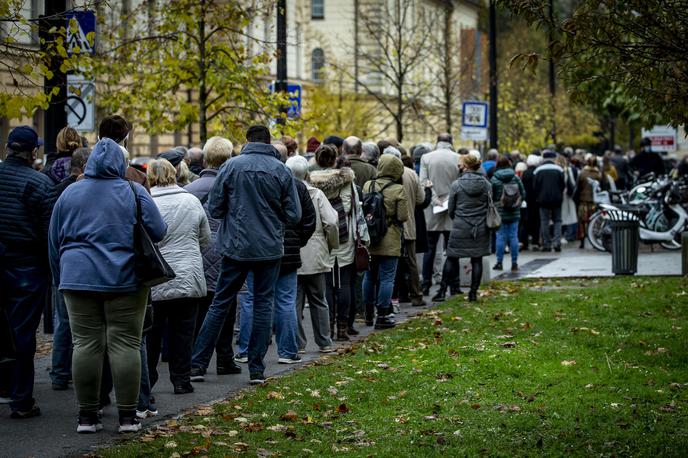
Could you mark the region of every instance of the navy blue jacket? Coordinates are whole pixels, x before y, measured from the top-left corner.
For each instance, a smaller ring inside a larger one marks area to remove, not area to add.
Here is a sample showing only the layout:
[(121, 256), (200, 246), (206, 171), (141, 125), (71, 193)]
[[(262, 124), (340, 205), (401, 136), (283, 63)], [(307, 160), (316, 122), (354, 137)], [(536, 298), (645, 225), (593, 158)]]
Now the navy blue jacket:
[(208, 293), (215, 292), (216, 285), (219, 274), (221, 264), (222, 256), (217, 250), (216, 242), (218, 230), (220, 226), (220, 221), (212, 217), (208, 211), (208, 195), (216, 179), (218, 173), (218, 169), (204, 169), (199, 173), (199, 178), (184, 187), (185, 190), (192, 194), (200, 200), (206, 199), (203, 206), (207, 216), (211, 233), (211, 243), (202, 250), (204, 270)]
[(16, 156), (9, 156), (4, 162), (0, 163), (0, 253), (3, 246), (5, 251), (4, 258), (12, 264), (44, 265), (47, 269), (47, 252), (48, 230), (52, 209), (57, 197), (53, 181), (46, 175), (35, 171), (27, 160)]
[(222, 255), (238, 261), (260, 261), (280, 259), (284, 253), (283, 244), (284, 226), (289, 223), (298, 223), (301, 218), (301, 209), (293, 175), (279, 159), (279, 153), (272, 145), (259, 143), (248, 143), (240, 155), (226, 162), (221, 168), (209, 196), (208, 209), (211, 217), (222, 220), (217, 236), (217, 249)]
[(534, 196), (538, 205), (543, 208), (556, 208), (561, 206), (563, 201), (563, 195), (566, 188), (563, 169), (551, 160), (547, 159), (539, 166), (535, 169), (533, 187), (534, 185)]
[[(134, 225), (136, 221), (136, 202), (129, 182), (125, 179), (126, 163), (120, 147), (112, 140), (105, 138), (96, 144), (86, 164), (84, 179), (68, 186), (59, 198), (55, 206), (50, 223), (49, 248), (50, 262), (54, 283), (62, 291), (66, 290), (122, 293), (136, 291), (140, 286), (135, 274), (134, 255)], [(159, 242), (165, 235), (167, 228), (150, 194), (138, 183), (133, 184), (141, 203), (143, 224), (154, 242)]]

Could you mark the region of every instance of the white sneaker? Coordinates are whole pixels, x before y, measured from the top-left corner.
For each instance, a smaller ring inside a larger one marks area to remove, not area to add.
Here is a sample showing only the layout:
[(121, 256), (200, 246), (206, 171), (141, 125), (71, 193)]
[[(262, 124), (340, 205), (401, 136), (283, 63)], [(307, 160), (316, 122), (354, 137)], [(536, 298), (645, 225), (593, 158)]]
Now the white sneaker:
[(242, 363), (248, 363), (248, 357), (246, 356), (235, 356), (234, 358), (235, 362)]
[(7, 397), (0, 397), (0, 404), (9, 404), (11, 402), (11, 398)]
[(298, 352), (300, 354), (304, 354), (306, 353), (306, 349), (304, 347), (303, 349), (299, 349)]
[(100, 419), (100, 415), (98, 415), (97, 420), (84, 417), (79, 417), (77, 429), (77, 433), (84, 434), (95, 433), (103, 429), (102, 421)]
[(140, 431), (141, 427), (141, 425), (138, 421), (138, 420), (134, 418), (130, 421), (123, 424), (120, 424), (118, 431), (120, 433), (125, 433), (136, 432)]
[(320, 353), (330, 353), (334, 352), (334, 348), (331, 346), (324, 346), (326, 347), (321, 347), (319, 350)]
[(151, 410), (147, 409), (148, 410), (140, 411), (136, 410), (136, 417), (140, 419), (145, 419), (151, 417), (157, 416), (159, 411), (155, 410)]
[(300, 356), (296, 355), (296, 356), (289, 358), (284, 358), (280, 357), (277, 362), (280, 364), (291, 364), (303, 362)]

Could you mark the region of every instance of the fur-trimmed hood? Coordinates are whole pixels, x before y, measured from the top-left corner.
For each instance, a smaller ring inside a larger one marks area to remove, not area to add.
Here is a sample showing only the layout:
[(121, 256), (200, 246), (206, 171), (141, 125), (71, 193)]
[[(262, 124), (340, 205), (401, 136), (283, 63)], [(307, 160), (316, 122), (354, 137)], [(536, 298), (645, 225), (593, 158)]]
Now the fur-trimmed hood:
[(338, 193), (343, 188), (350, 185), (354, 180), (355, 174), (351, 168), (347, 167), (344, 167), (340, 169), (330, 169), (311, 171), (309, 181), (312, 186), (321, 190), (328, 197)]

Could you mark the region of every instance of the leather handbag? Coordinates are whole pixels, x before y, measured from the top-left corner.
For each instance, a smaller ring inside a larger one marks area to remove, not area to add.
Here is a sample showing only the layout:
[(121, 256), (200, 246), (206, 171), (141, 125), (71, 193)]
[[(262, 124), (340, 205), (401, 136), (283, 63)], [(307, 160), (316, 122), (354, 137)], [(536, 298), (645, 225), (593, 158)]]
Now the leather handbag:
[(354, 216), (355, 234), (355, 242), (354, 263), (357, 271), (368, 271), (370, 268), (370, 254), (364, 242), (361, 240), (358, 223), (358, 209), (354, 190), (352, 185), (352, 207)]
[(488, 205), (486, 219), (486, 224), (488, 228), (493, 230), (498, 228), (502, 225), (501, 217), (493, 201), (491, 187), (488, 191)]
[(164, 283), (176, 277), (176, 274), (163, 257), (156, 243), (153, 242), (143, 224), (141, 206), (140, 200), (131, 181), (129, 183), (134, 195), (136, 203), (136, 222), (134, 228), (135, 273), (139, 282), (145, 286), (150, 287)]

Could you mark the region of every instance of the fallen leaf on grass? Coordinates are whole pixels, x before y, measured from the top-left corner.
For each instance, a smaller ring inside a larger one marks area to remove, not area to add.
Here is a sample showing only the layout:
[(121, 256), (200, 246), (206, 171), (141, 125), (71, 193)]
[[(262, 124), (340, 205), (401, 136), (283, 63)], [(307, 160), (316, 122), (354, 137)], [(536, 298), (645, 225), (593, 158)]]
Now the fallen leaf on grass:
[(260, 423), (251, 423), (247, 425), (242, 428), (247, 432), (258, 432), (263, 430), (264, 429), (264, 425)]
[(259, 448), (256, 451), (257, 456), (262, 458), (265, 457), (271, 456), (275, 454), (274, 452), (265, 449)]
[(336, 410), (339, 413), (348, 413), (350, 410), (348, 406), (344, 403), (343, 403), (339, 405), (338, 406)]
[(241, 442), (238, 442), (233, 444), (233, 449), (237, 452), (243, 452), (249, 449), (249, 444)]
[(577, 364), (578, 363), (574, 360), (563, 360), (565, 361), (561, 361), (561, 365), (564, 366), (572, 366)]
[(281, 400), (284, 399), (284, 395), (281, 393), (275, 391), (271, 391), (266, 395), (267, 399), (277, 399)]
[(284, 425), (278, 424), (274, 425), (272, 425), (267, 427), (266, 429), (272, 431), (277, 432), (281, 432), (287, 429), (288, 428)]
[(433, 415), (428, 415), (430, 416), (425, 416), (424, 419), (428, 421), (433, 421), (437, 420), (437, 416)]
[(281, 420), (288, 421), (295, 421), (299, 418), (295, 411), (289, 410), (280, 417)]
[(659, 408), (663, 412), (669, 413), (672, 413), (676, 411), (676, 408), (674, 404), (673, 403), (671, 404), (667, 404)]
[(512, 348), (516, 346), (518, 344), (514, 341), (510, 341), (502, 343), (499, 345), (505, 348)]
[(475, 403), (471, 405), (471, 408), (475, 410), (477, 410), (481, 408), (481, 405), (479, 403)]
[(165, 443), (164, 447), (167, 448), (172, 449), (177, 447), (177, 443), (173, 441), (168, 441), (170, 442)]
[(443, 323), (442, 319), (438, 318), (436, 318), (433, 323), (434, 326), (441, 326)]

